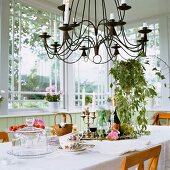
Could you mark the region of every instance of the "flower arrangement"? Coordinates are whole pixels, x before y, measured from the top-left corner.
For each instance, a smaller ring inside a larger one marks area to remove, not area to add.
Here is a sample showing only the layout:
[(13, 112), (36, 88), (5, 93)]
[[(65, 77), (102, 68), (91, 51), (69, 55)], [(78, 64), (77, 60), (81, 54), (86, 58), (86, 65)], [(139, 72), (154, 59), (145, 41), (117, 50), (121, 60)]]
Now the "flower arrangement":
[(55, 92), (56, 90), (55, 91), (56, 87), (54, 86), (50, 86), (46, 88), (47, 95), (46, 93), (45, 99), (50, 102), (59, 102), (60, 100), (60, 95), (63, 95), (63, 92), (61, 91)]
[(0, 103), (2, 103), (3, 99), (4, 99), (2, 95), (6, 92), (4, 90), (0, 90)]

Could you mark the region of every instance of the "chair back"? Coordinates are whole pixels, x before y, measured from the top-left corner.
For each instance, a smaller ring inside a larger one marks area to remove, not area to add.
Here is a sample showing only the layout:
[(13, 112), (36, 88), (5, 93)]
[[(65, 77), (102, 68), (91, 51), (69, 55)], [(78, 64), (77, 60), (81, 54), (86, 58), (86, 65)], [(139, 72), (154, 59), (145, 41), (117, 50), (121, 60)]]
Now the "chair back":
[(144, 162), (147, 160), (149, 160), (149, 162), (146, 170), (157, 170), (157, 167), (160, 153), (161, 149), (161, 145), (160, 145), (153, 147), (149, 149), (137, 152), (136, 152), (132, 154), (127, 155), (122, 162), (121, 167), (121, 169), (119, 170), (128, 170), (128, 168), (132, 167), (136, 165), (137, 165), (137, 170), (144, 170)]
[(2, 143), (7, 142), (9, 142), (9, 138), (7, 133), (5, 132), (0, 132), (0, 140), (2, 140)]
[[(170, 125), (170, 113), (162, 112), (158, 112), (154, 114), (153, 117), (153, 121), (152, 125)], [(161, 123), (160, 119), (161, 120), (165, 122), (162, 124)]]

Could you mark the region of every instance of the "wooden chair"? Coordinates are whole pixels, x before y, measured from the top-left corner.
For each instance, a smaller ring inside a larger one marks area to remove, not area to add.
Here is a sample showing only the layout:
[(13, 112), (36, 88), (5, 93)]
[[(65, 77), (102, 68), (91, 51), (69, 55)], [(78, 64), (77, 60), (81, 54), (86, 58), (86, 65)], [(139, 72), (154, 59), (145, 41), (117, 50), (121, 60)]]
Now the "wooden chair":
[(122, 162), (120, 170), (128, 170), (128, 168), (130, 168), (136, 165), (137, 165), (137, 170), (144, 170), (144, 161), (149, 160), (149, 162), (146, 170), (157, 170), (157, 167), (160, 153), (161, 149), (161, 145), (157, 145), (159, 146), (153, 147), (151, 148), (146, 150), (127, 155)]
[(0, 140), (2, 140), (2, 143), (7, 142), (9, 142), (9, 138), (7, 133), (5, 132), (0, 132)]
[(162, 125), (170, 125), (170, 113), (160, 112), (158, 112), (154, 114), (152, 118), (153, 120), (152, 126), (153, 125), (161, 125), (161, 120), (160, 122), (161, 119), (163, 123), (164, 122)]

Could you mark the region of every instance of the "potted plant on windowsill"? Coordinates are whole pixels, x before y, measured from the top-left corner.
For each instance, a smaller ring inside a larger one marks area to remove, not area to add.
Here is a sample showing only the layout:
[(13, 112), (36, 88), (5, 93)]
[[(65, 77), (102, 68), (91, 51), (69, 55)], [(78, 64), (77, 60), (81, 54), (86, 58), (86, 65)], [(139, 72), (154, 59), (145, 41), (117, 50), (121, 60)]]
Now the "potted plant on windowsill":
[[(119, 115), (122, 126), (124, 124), (135, 124), (137, 128), (139, 133), (143, 133), (146, 132), (147, 119), (146, 118), (146, 108), (147, 100), (148, 98), (152, 98), (157, 95), (156, 91), (154, 86), (149, 84), (146, 79), (145, 76), (145, 67), (141, 60), (129, 59), (125, 61), (118, 61), (114, 62), (112, 67), (110, 70), (110, 75), (113, 77), (114, 81), (114, 93), (116, 97), (116, 109)], [(157, 70), (155, 74), (159, 76), (159, 78), (164, 79), (164, 77), (161, 73), (161, 72)], [(113, 87), (113, 83), (111, 83), (110, 87)], [(149, 63), (144, 63), (147, 64)]]
[(48, 101), (49, 111), (50, 112), (57, 112), (59, 108), (60, 104), (60, 95), (64, 94), (63, 93), (62, 91), (55, 92), (56, 90), (55, 86), (50, 86), (46, 88), (46, 92), (47, 92), (45, 97), (45, 101), (46, 100)]

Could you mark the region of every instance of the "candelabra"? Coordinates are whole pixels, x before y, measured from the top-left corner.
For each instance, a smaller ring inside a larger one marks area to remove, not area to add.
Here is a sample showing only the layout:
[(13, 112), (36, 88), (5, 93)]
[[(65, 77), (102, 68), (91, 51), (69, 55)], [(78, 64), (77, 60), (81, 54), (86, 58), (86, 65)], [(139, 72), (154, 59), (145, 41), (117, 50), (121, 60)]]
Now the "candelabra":
[[(95, 112), (90, 112), (88, 106), (85, 110), (85, 112), (84, 110), (81, 116), (83, 118), (83, 122), (87, 125), (87, 132), (85, 133), (85, 137), (86, 139), (90, 139), (91, 137), (90, 129), (90, 125), (93, 125), (94, 123), (95, 117), (96, 119)], [(92, 121), (90, 123), (90, 119), (91, 117)], [(92, 113), (92, 117), (91, 115)]]

